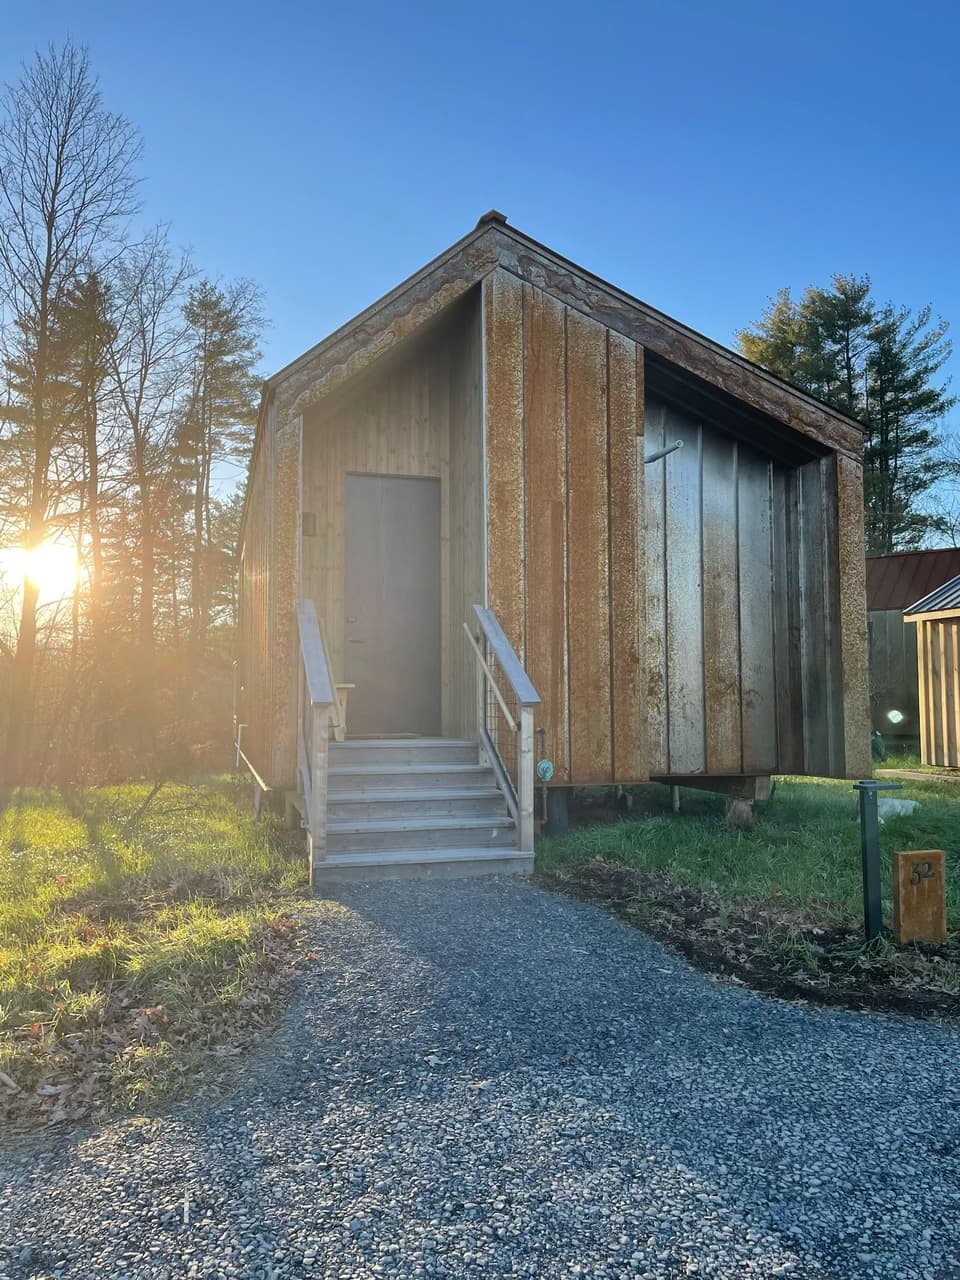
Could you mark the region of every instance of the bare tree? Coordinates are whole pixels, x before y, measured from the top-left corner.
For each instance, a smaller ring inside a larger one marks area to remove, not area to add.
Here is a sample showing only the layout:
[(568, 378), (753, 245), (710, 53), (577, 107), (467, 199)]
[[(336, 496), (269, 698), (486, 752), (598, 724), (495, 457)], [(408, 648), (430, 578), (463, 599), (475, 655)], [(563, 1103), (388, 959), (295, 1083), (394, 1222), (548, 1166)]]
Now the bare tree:
[(170, 248), (164, 229), (158, 229), (143, 244), (131, 251), (117, 274), (114, 290), (113, 341), (107, 358), (129, 442), (132, 484), (138, 498), (140, 533), (140, 591), (138, 632), (146, 680), (152, 668), (155, 633), (155, 584), (158, 513), (156, 503), (165, 469), (169, 466), (169, 445), (176, 429), (178, 400), (187, 377), (188, 327), (181, 308), (193, 270), (187, 256)]
[[(56, 411), (57, 371), (53, 366), (52, 340), (59, 310), (67, 292), (96, 260), (112, 254), (123, 222), (136, 208), (136, 180), (132, 170), (140, 150), (138, 135), (127, 121), (105, 109), (85, 51), (69, 43), (51, 48), (23, 67), (19, 81), (8, 88), (0, 106), (0, 297), (7, 340), (4, 357), (14, 396), (5, 411), (30, 469), (24, 480), (21, 544), (28, 553), (42, 543), (56, 514), (56, 494), (50, 480), (61, 424)], [(8, 705), (3, 772), (11, 782), (21, 778), (29, 754), (34, 716), (38, 588), (25, 577)]]

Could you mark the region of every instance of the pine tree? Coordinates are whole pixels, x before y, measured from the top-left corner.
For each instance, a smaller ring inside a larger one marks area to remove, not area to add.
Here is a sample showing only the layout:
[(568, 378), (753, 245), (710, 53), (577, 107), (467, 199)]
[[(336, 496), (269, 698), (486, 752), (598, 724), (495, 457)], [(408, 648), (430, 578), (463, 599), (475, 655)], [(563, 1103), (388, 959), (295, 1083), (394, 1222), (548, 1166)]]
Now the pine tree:
[(262, 323), (259, 290), (245, 279), (223, 287), (204, 279), (191, 289), (184, 311), (191, 339), (190, 388), (178, 430), (178, 450), (191, 496), (192, 549), (191, 634), (195, 670), (199, 665), (209, 625), (221, 553), (214, 540), (214, 474), (217, 464), (247, 461), (252, 444), (260, 381), (254, 369), (259, 356), (258, 339)]
[(925, 307), (915, 316), (908, 308), (879, 305), (872, 297), (869, 277), (835, 275), (830, 288), (809, 287), (798, 302), (783, 289), (763, 313), (757, 327), (740, 331), (736, 337), (743, 355), (860, 421), (865, 427), (864, 463), (865, 515), (868, 551), (884, 552), (915, 547), (940, 526), (940, 518), (925, 507), (932, 489), (943, 474), (940, 425), (955, 400), (935, 378), (951, 353), (945, 322), (931, 323), (931, 308)]

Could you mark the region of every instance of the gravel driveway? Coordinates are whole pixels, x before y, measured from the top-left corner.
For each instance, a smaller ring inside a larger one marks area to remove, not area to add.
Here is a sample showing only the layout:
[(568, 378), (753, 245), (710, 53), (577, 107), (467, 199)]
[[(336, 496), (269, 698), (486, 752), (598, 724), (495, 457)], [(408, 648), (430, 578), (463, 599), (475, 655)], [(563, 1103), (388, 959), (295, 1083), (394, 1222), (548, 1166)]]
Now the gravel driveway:
[(595, 909), (517, 882), (479, 880), (350, 887), (337, 905), (307, 908), (317, 961), (305, 968), (298, 1002), (232, 1098), (145, 1123), (126, 1121), (31, 1152), (0, 1155), (0, 1275), (4, 1277), (350, 1277), (774, 1277), (954, 1280), (960, 1275), (960, 1034), (954, 1029), (893, 1018), (792, 1007), (712, 982), (635, 930)]

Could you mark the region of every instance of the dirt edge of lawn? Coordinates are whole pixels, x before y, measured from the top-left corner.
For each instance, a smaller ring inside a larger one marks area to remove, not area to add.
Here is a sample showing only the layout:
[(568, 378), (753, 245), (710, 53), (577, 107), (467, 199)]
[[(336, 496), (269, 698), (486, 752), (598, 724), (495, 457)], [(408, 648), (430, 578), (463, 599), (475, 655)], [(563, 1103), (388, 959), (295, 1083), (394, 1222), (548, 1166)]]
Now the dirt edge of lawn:
[(538, 871), (534, 879), (541, 886), (598, 905), (649, 934), (701, 970), (723, 981), (788, 1001), (938, 1019), (960, 1019), (960, 939), (955, 935), (944, 946), (896, 946), (886, 937), (866, 947), (860, 930), (851, 925), (818, 928), (799, 915), (745, 901), (733, 909), (702, 891), (678, 885), (656, 871), (638, 870), (598, 858), (569, 867)]

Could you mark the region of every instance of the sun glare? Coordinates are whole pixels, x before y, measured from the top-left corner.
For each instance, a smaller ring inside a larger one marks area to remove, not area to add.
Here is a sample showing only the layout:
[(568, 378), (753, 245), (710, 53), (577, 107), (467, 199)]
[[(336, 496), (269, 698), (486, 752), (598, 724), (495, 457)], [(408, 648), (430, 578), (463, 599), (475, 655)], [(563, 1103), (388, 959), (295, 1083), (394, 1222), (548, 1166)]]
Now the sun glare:
[(30, 551), (19, 548), (7, 548), (0, 551), (0, 574), (10, 585), (20, 585), (26, 579), (38, 588), (40, 603), (54, 603), (68, 595), (74, 590), (78, 573), (78, 557), (75, 547), (66, 544), (48, 540)]

